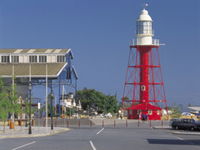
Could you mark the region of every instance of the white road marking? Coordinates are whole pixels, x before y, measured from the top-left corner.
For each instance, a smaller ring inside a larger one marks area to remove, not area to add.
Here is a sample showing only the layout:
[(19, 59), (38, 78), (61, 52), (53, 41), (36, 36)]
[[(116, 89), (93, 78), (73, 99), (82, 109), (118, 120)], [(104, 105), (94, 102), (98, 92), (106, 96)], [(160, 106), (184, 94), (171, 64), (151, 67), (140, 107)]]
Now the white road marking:
[(179, 137), (177, 137), (177, 139), (181, 140), (185, 140), (183, 138)]
[(93, 150), (97, 150), (96, 149), (92, 141), (89, 141), (91, 146)]
[(27, 146), (33, 144), (37, 142), (35, 141), (28, 143), (20, 146), (12, 149), (12, 150), (16, 150)]
[(104, 129), (103, 127), (101, 130), (96, 133), (96, 135), (100, 134)]

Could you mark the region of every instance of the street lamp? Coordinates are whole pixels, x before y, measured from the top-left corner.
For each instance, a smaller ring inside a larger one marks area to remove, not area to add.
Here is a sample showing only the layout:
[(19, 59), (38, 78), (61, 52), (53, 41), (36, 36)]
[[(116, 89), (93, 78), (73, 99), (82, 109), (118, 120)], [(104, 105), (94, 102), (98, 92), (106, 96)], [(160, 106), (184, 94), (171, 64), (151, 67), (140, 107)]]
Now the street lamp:
[(31, 101), (31, 92), (32, 88), (31, 81), (29, 81), (29, 127), (28, 134), (32, 134), (31, 123), (31, 106), (32, 108), (31, 104), (32, 106)]
[(51, 130), (53, 130), (53, 92), (52, 81), (51, 83), (51, 92), (50, 96), (51, 102)]

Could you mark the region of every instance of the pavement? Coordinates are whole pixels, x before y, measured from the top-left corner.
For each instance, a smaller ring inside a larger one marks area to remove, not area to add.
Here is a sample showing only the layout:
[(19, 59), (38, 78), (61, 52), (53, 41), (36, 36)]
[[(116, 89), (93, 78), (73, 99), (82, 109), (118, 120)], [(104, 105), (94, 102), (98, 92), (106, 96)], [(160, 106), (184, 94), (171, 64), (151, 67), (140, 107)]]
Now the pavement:
[(47, 136), (57, 134), (63, 132), (65, 132), (69, 130), (69, 128), (55, 127), (54, 128), (52, 131), (49, 126), (48, 128), (45, 127), (32, 127), (32, 134), (28, 134), (28, 127), (25, 127), (15, 126), (15, 129), (9, 129), (7, 126), (5, 132), (4, 132), (2, 127), (0, 127), (0, 139), (11, 138), (19, 138), (36, 137)]
[(151, 128), (156, 129), (171, 129), (171, 127), (169, 126), (154, 126)]
[(196, 131), (182, 130), (174, 130), (170, 127), (172, 126), (155, 126), (151, 128), (156, 129), (165, 129), (169, 131), (170, 133), (184, 135), (200, 135), (200, 131)]
[[(159, 126), (150, 126), (149, 122), (140, 122), (139, 127), (137, 122), (133, 123), (129, 123), (128, 127), (123, 126), (119, 126), (113, 127), (113, 125), (109, 126), (101, 126), (78, 128), (74, 128), (54, 127), (53, 131), (50, 130), (50, 127), (47, 128), (43, 127), (33, 127), (31, 136), (28, 133), (28, 127), (17, 127), (11, 131), (7, 128), (4, 134), (1, 127), (0, 129), (0, 150), (56, 150), (54, 149), (61, 150), (123, 150), (135, 149), (140, 150), (160, 150), (158, 149), (167, 150), (186, 150), (190, 149), (195, 150), (200, 150), (200, 132), (187, 131), (177, 130), (171, 130), (168, 125)], [(188, 133), (186, 134), (179, 134), (181, 133)]]
[(170, 133), (166, 130), (155, 130), (151, 128), (135, 128), (82, 128), (72, 129), (67, 132), (64, 132), (50, 136), (25, 138), (5, 139), (0, 139), (0, 150), (60, 150), (123, 150), (135, 149), (138, 150), (160, 150), (158, 149), (167, 150), (186, 150), (190, 149), (195, 150), (200, 150), (200, 141), (199, 136), (189, 135), (177, 135)]

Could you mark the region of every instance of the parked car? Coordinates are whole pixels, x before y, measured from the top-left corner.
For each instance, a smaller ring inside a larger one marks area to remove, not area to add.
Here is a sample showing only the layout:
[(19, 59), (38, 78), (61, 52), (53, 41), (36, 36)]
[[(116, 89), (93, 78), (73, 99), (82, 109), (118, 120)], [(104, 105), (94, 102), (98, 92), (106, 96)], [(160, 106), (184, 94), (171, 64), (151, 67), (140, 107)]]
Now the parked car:
[(171, 121), (171, 126), (173, 129), (177, 129), (190, 130), (200, 130), (200, 122), (198, 121), (193, 120), (195, 119), (174, 119), (172, 120)]

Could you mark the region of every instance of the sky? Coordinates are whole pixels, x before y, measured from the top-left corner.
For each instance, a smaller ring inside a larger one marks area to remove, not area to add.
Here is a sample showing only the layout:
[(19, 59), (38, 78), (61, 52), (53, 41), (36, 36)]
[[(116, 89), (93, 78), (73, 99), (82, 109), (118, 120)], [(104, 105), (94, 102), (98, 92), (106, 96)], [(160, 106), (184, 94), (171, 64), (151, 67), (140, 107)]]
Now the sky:
[(74, 55), (74, 65), (79, 76), (78, 85), (78, 89), (86, 88), (93, 88), (102, 92), (113, 95), (117, 93), (118, 98), (122, 97), (123, 86), (125, 79), (125, 73), (128, 59), (129, 45), (130, 41), (135, 38), (135, 34), (136, 20), (146, 1), (149, 5), (148, 10), (154, 22), (155, 38), (159, 38), (165, 45), (160, 47), (160, 53), (162, 69), (164, 80), (167, 99), (170, 104), (189, 104), (200, 105), (200, 44), (200, 4), (199, 0), (192, 0), (188, 1), (178, 0), (169, 0), (165, 1), (151, 0), (59, 0), (0, 0), (0, 48), (71, 48)]

